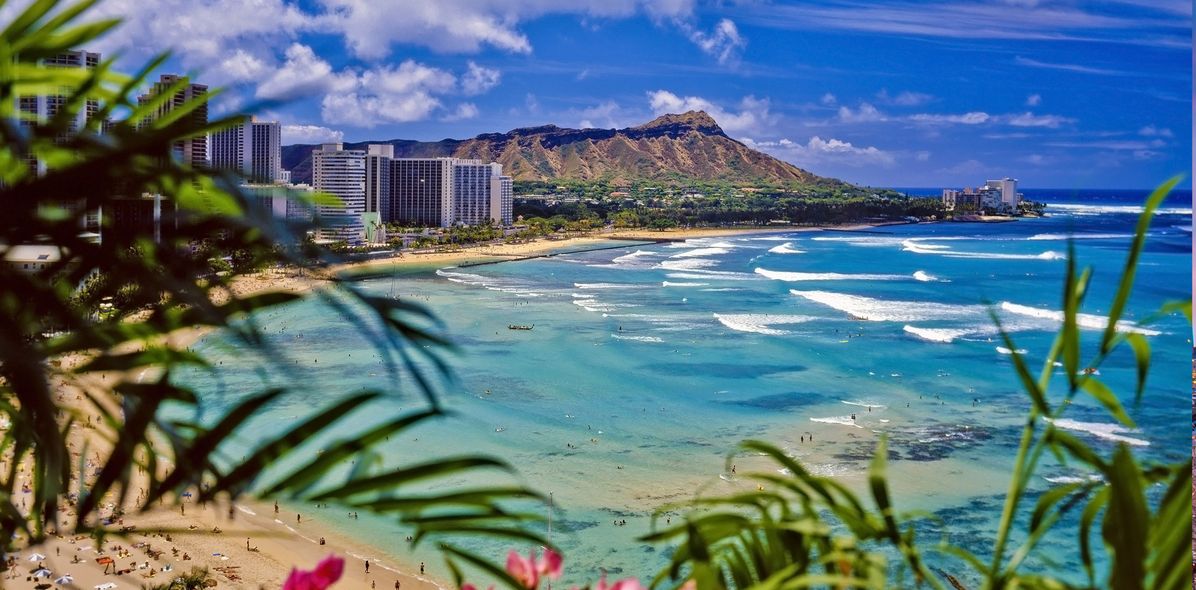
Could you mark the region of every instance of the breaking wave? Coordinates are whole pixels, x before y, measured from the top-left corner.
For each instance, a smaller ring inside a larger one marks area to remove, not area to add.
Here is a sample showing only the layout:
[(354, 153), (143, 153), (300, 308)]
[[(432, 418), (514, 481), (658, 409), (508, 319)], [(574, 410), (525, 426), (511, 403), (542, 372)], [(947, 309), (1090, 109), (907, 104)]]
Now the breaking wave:
[(664, 343), (663, 339), (655, 336), (638, 336), (630, 335), (610, 334), (613, 338), (621, 340), (651, 343)]
[[(1064, 322), (1065, 312), (1038, 308), (1006, 302), (1002, 302), (1000, 306), (1003, 311), (1019, 315), (1058, 322)], [(1094, 330), (1104, 330), (1107, 326), (1108, 322), (1107, 318), (1096, 315), (1077, 313), (1076, 322), (1079, 327)], [(1160, 335), (1160, 331), (1140, 327), (1132, 322), (1122, 320), (1117, 323), (1117, 330), (1123, 332), (1129, 332), (1152, 336)]]
[(791, 333), (785, 330), (774, 328), (769, 326), (803, 323), (817, 319), (811, 316), (762, 314), (724, 314), (714, 313), (713, 317), (726, 327), (733, 330), (745, 332), (769, 335), (783, 335)]
[(1047, 421), (1060, 428), (1071, 430), (1086, 432), (1100, 438), (1112, 441), (1125, 443), (1137, 446), (1148, 446), (1151, 442), (1144, 440), (1127, 436), (1123, 434), (1134, 434), (1139, 431), (1126, 428), (1117, 424), (1083, 422), (1065, 418), (1055, 419), (1046, 418)]
[(859, 274), (825, 273), (790, 272), (774, 271), (762, 268), (755, 268), (755, 273), (770, 279), (789, 282), (812, 281), (862, 280), (884, 281), (891, 280), (901, 280), (910, 278), (904, 275), (882, 274)]
[(800, 249), (794, 248), (792, 242), (787, 242), (769, 249), (768, 252), (778, 254), (801, 254), (807, 252)]
[(917, 322), (917, 321), (958, 319), (963, 320), (973, 320), (978, 317), (985, 317), (985, 307), (978, 305), (959, 305), (914, 301), (885, 300), (827, 291), (807, 291), (791, 290), (790, 294), (836, 309), (858, 319), (870, 321)]
[(903, 326), (903, 331), (927, 341), (941, 343), (951, 343), (956, 339), (972, 333), (972, 330), (962, 329), (940, 328), (924, 328), (908, 325)]

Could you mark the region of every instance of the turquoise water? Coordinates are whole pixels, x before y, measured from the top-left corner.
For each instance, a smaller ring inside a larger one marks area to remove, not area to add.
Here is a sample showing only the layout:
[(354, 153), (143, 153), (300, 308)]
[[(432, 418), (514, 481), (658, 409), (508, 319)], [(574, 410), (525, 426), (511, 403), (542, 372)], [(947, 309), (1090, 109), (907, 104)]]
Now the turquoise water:
[[(453, 454), (483, 452), (510, 460), (527, 484), (554, 495), (553, 540), (564, 549), (571, 583), (596, 579), (599, 570), (648, 578), (665, 563), (665, 551), (634, 541), (650, 529), (650, 513), (660, 505), (702, 494), (749, 489), (751, 485), (726, 473), (727, 453), (746, 437), (774, 442), (818, 472), (859, 488), (879, 434), (890, 436), (890, 478), (900, 508), (933, 510), (950, 522), (951, 539), (985, 555), (1027, 403), (987, 316), (990, 303), (1031, 361), (1041, 360), (1055, 331), (1069, 233), (1081, 263), (1095, 267), (1083, 336), (1095, 342), (1127, 248), (1137, 206), (1088, 203), (1054, 207), (1052, 217), (997, 224), (928, 224), (889, 226), (858, 232), (824, 231), (702, 239), (662, 245), (643, 245), (364, 281), (368, 290), (423, 302), (438, 314), (460, 351), (447, 357), (457, 376), (444, 390), (446, 405), (458, 414), (383, 446), (383, 463), (394, 464)], [(1063, 426), (1107, 453), (1119, 439), (1147, 457), (1176, 461), (1188, 455), (1190, 328), (1180, 315), (1167, 315), (1144, 327), (1135, 323), (1169, 300), (1189, 297), (1191, 281), (1191, 209), (1172, 205), (1153, 224), (1125, 328), (1148, 334), (1156, 357), (1143, 404), (1131, 412), (1142, 429), (1122, 432), (1093, 403), (1079, 402)], [(286, 359), (273, 368), (219, 335), (198, 344), (224, 369), (219, 382), (197, 375), (185, 377), (204, 393), (205, 411), (218, 412), (263, 383), (290, 380), (302, 389), (257, 418), (255, 433), (282, 429), (312, 408), (353, 390), (393, 385), (370, 342), (325, 305), (312, 300), (259, 316)], [(307, 509), (406, 564), (423, 560), (441, 574), (432, 551), (408, 552), (402, 540), (408, 533), (382, 518), (347, 521)], [(406, 378), (387, 399), (354, 420), (354, 431), (383, 416), (421, 407), (424, 402)], [(1134, 361), (1128, 352), (1109, 359), (1100, 377), (1116, 391), (1133, 392)], [(1073, 540), (1058, 537), (1044, 547), (1061, 564), (1078, 564)], [(1050, 464), (1041, 470), (1037, 488), (1087, 474)], [(775, 468), (758, 457), (732, 458), (738, 471)], [(507, 324), (535, 324), (532, 331), (508, 331)], [(503, 544), (481, 547), (501, 557)]]

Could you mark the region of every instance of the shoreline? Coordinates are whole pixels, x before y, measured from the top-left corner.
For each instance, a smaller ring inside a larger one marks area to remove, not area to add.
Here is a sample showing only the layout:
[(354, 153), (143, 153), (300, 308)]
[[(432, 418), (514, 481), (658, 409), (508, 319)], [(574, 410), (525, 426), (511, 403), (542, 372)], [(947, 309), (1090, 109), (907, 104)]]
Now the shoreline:
[[(110, 581), (134, 586), (166, 582), (196, 566), (208, 568), (210, 577), (235, 587), (279, 588), (292, 568), (309, 569), (330, 553), (346, 559), (345, 573), (337, 588), (393, 588), (396, 581), (407, 589), (441, 590), (452, 585), (433, 576), (415, 575), (417, 561), (403, 562), (402, 552), (388, 549), (372, 539), (356, 539), (346, 528), (327, 522), (323, 510), (312, 513), (307, 521), (291, 523), (288, 519), (295, 516), (294, 506), (280, 506), (276, 517), (272, 504), (247, 496), (233, 506), (223, 503), (202, 507), (182, 498), (182, 505), (133, 514), (131, 504), (118, 525), (136, 527), (127, 536), (108, 536), (103, 548), (119, 568), (133, 571), (121, 575), (105, 574), (90, 538), (51, 537), (45, 543), (18, 551), (17, 567), (5, 573), (4, 587), (24, 587), (25, 568), (38, 567), (26, 559), (33, 551), (47, 556), (42, 563), (57, 577), (69, 572), (81, 589)], [(541, 239), (519, 244), (485, 245), (452, 252), (406, 254), (399, 257), (348, 263), (328, 268), (325, 273), (299, 274), (294, 268), (275, 268), (237, 277), (227, 290), (239, 297), (267, 291), (306, 292), (383, 267), (414, 269), (494, 263), (530, 259), (595, 249), (622, 248), (614, 240), (658, 243), (710, 237), (753, 234), (867, 230), (876, 223), (821, 227), (706, 228), (661, 231), (647, 230), (612, 231), (557, 239)], [(179, 329), (165, 337), (174, 347), (187, 348), (212, 331), (207, 326)], [(67, 397), (73, 388), (104, 389), (105, 375), (86, 383), (70, 384), (57, 380), (58, 392)], [(74, 451), (80, 449), (84, 440), (95, 446), (102, 433), (88, 429), (74, 433)], [(89, 409), (80, 402), (63, 404), (87, 414)], [(66, 367), (83, 361), (78, 355), (62, 360)], [(363, 560), (369, 558), (372, 573), (364, 574)]]

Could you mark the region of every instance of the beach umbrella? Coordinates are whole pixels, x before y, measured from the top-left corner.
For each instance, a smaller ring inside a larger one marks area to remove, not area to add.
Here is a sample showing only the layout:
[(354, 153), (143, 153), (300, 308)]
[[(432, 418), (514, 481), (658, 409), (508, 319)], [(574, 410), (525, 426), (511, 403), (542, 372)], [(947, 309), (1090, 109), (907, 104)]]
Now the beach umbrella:
[(117, 586), (115, 583), (110, 582), (94, 586), (94, 590), (114, 590)]
[(33, 553), (28, 559), (28, 561), (33, 562), (38, 562), (44, 560), (47, 556), (37, 553)]
[(33, 577), (44, 578), (49, 578), (52, 574), (50, 570), (45, 568), (41, 568), (33, 572)]
[(55, 584), (59, 584), (60, 585), (73, 583), (73, 577), (69, 574), (65, 574), (55, 580)]

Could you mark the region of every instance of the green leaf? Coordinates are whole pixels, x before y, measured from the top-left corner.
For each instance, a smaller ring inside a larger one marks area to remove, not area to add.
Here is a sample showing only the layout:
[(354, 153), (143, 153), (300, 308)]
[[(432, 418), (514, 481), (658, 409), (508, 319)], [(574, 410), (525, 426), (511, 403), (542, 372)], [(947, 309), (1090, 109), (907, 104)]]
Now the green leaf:
[(1135, 404), (1140, 403), (1144, 390), (1151, 363), (1151, 348), (1149, 343), (1143, 335), (1136, 333), (1129, 333), (1126, 338), (1130, 344), (1135, 356), (1137, 371), (1137, 377), (1135, 393)]
[(1146, 579), (1145, 566), (1149, 524), (1149, 518), (1140, 470), (1127, 446), (1120, 442), (1113, 454), (1113, 460), (1106, 474), (1110, 491), (1108, 505), (1102, 525), (1102, 537), (1112, 556), (1112, 567), (1109, 581), (1110, 587), (1127, 590), (1143, 589)]
[(1112, 416), (1122, 424), (1130, 428), (1137, 428), (1134, 422), (1125, 411), (1115, 394), (1103, 383), (1091, 377), (1085, 377), (1082, 381), (1081, 385), (1082, 389), (1088, 393), (1108, 410)]

